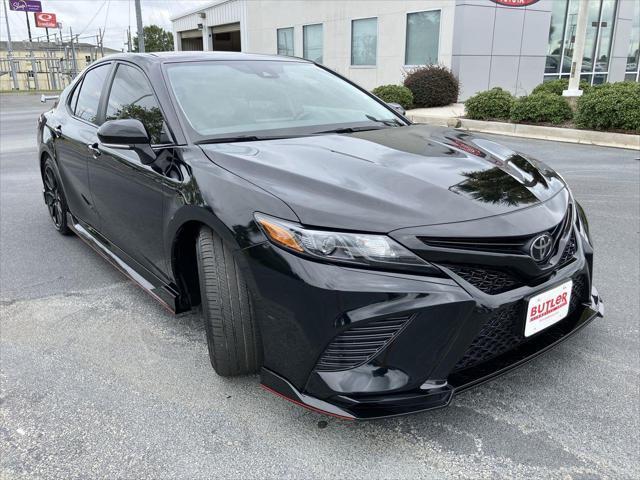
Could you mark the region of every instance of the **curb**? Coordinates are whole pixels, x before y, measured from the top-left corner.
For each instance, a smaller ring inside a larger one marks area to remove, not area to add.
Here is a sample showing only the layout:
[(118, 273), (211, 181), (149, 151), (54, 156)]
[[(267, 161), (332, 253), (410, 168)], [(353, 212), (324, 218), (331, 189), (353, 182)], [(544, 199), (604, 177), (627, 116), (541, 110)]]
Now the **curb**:
[(407, 117), (414, 123), (453, 127), (471, 131), (519, 137), (601, 146), (636, 150), (640, 150), (640, 135), (574, 129), (555, 127), (472, 120), (453, 117), (429, 117), (408, 113)]

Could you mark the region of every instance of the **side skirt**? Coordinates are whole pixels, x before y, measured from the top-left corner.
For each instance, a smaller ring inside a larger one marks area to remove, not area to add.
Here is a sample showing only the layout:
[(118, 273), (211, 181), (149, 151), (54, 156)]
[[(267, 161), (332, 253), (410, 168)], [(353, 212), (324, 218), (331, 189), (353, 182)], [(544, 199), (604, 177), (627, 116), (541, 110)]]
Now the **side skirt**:
[(177, 314), (185, 312), (189, 310), (184, 304), (176, 288), (163, 282), (152, 274), (146, 271), (142, 272), (142, 267), (137, 269), (133, 267), (114, 252), (107, 241), (103, 241), (91, 227), (82, 225), (79, 221), (70, 214), (68, 214), (68, 226), (73, 230), (76, 235), (110, 263), (124, 275), (150, 295), (164, 307), (173, 314)]

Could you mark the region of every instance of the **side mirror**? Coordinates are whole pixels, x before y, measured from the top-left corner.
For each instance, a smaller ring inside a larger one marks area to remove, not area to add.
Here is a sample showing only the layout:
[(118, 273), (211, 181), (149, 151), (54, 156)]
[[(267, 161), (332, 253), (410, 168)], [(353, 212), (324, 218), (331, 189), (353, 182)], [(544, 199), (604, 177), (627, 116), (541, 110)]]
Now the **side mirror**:
[(398, 113), (404, 116), (406, 112), (405, 110), (400, 104), (396, 103), (387, 103), (387, 105)]
[(145, 166), (154, 163), (157, 157), (150, 145), (150, 137), (144, 125), (138, 119), (120, 119), (107, 121), (98, 128), (97, 135), (100, 143), (106, 147), (117, 149), (127, 149), (135, 151), (139, 156), (141, 161)]

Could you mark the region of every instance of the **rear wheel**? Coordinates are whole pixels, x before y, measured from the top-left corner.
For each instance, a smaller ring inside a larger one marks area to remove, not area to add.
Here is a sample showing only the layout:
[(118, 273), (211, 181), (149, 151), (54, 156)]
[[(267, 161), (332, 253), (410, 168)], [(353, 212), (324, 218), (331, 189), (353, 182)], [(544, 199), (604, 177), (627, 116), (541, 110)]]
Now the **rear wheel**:
[(196, 248), (203, 316), (210, 359), (213, 367), (218, 374), (226, 377), (256, 373), (262, 364), (262, 349), (259, 333), (254, 314), (249, 290), (240, 270), (228, 246), (208, 227), (203, 227), (198, 235)]
[(55, 165), (51, 158), (47, 158), (44, 164), (42, 173), (44, 188), (44, 197), (50, 216), (57, 231), (63, 235), (68, 235), (72, 233), (67, 224), (67, 216), (68, 210)]

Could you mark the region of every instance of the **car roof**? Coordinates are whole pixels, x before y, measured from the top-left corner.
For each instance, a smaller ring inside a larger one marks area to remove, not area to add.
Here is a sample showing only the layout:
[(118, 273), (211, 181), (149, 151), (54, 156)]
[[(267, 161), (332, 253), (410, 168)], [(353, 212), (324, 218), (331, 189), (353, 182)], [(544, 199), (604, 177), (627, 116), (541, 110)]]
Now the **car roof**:
[(135, 63), (141, 64), (164, 63), (174, 63), (196, 61), (219, 61), (223, 60), (230, 61), (254, 61), (263, 60), (291, 62), (310, 62), (305, 59), (293, 57), (277, 55), (259, 54), (236, 52), (210, 51), (205, 52), (201, 51), (179, 51), (177, 52), (130, 53), (120, 53), (109, 55), (104, 57), (105, 60), (126, 60)]

